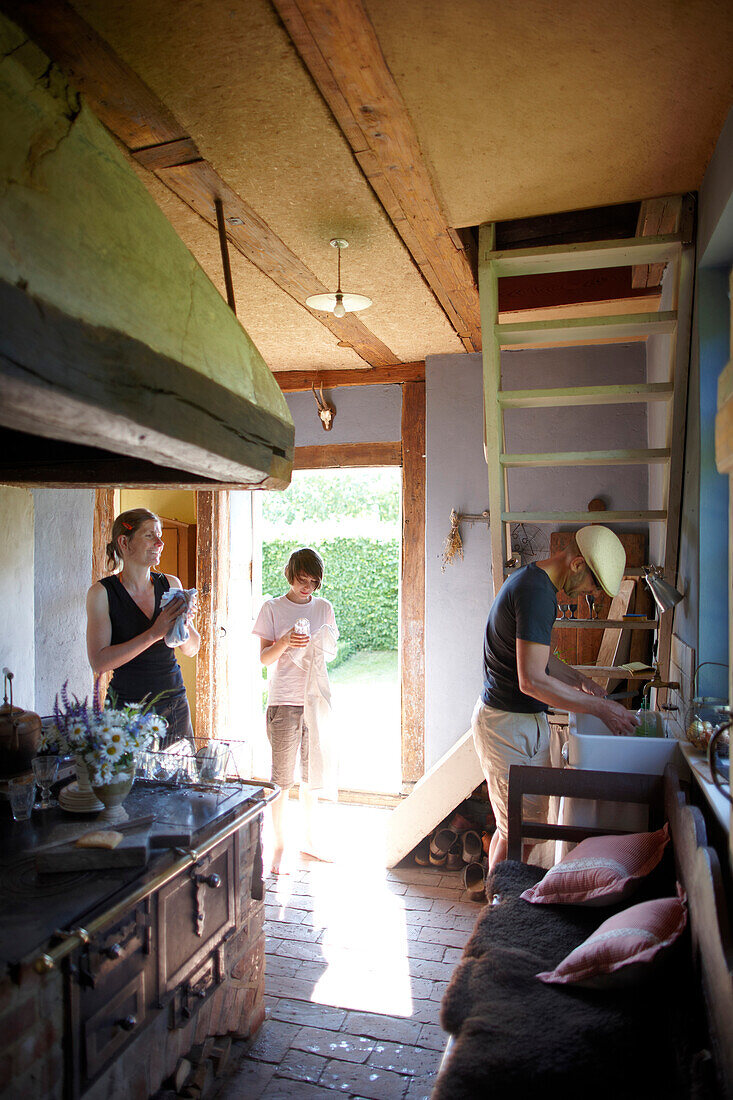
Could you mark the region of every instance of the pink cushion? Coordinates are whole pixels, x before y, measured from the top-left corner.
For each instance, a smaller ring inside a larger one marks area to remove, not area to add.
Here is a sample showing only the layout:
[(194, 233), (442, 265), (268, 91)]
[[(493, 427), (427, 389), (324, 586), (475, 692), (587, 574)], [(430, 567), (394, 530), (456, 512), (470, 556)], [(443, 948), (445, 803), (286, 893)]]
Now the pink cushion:
[(572, 984), (589, 988), (605, 988), (636, 983), (652, 973), (652, 961), (658, 962), (683, 932), (686, 922), (686, 899), (678, 884), (678, 897), (645, 902), (634, 906), (608, 919), (583, 943), (569, 954), (553, 971), (540, 973), (536, 976), (546, 984)]
[(520, 895), (524, 900), (536, 904), (604, 905), (623, 900), (632, 892), (638, 881), (656, 867), (669, 840), (668, 827), (666, 823), (661, 831), (589, 838), (579, 843), (562, 861), (550, 869), (541, 881)]

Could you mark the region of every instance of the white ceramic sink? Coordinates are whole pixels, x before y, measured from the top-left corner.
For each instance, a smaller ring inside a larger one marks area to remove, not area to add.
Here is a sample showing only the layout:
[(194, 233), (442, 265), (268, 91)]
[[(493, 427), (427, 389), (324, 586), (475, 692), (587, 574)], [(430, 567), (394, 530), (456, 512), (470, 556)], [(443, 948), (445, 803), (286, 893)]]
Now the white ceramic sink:
[(593, 715), (569, 713), (567, 761), (570, 766), (587, 770), (614, 771), (638, 774), (663, 774), (665, 767), (679, 752), (676, 738), (658, 738), (614, 736), (600, 720)]

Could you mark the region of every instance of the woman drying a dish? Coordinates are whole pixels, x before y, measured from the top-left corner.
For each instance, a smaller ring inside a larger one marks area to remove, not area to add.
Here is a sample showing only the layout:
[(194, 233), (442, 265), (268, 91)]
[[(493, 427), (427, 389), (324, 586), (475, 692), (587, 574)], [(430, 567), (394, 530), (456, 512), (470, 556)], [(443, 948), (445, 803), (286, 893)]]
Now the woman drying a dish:
[(119, 704), (135, 703), (154, 698), (152, 709), (168, 721), (167, 745), (184, 738), (194, 743), (190, 712), (181, 671), (174, 651), (164, 639), (183, 614), (189, 637), (177, 646), (185, 656), (194, 656), (200, 648), (200, 636), (191, 623), (196, 604), (189, 604), (181, 591), (161, 608), (162, 595), (170, 589), (183, 589), (179, 578), (155, 571), (164, 545), (161, 535), (162, 528), (158, 517), (147, 509), (137, 508), (122, 513), (115, 520), (106, 550), (108, 567), (119, 571), (94, 583), (87, 594), (87, 653), (95, 677), (113, 670), (109, 687)]

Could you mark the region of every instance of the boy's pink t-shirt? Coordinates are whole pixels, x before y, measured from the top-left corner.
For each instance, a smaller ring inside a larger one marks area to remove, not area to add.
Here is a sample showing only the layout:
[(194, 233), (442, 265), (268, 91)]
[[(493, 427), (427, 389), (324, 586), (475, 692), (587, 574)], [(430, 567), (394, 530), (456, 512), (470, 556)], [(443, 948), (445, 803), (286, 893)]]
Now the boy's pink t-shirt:
[[(303, 604), (295, 603), (284, 595), (264, 602), (255, 622), (252, 633), (272, 643), (292, 629), (297, 619), (304, 618), (309, 619), (312, 636), (321, 626), (328, 625), (338, 634), (333, 608), (329, 601), (313, 595), (309, 601)], [(293, 662), (290, 650), (286, 650), (270, 669), (268, 683), (268, 705), (304, 705), (306, 672)]]

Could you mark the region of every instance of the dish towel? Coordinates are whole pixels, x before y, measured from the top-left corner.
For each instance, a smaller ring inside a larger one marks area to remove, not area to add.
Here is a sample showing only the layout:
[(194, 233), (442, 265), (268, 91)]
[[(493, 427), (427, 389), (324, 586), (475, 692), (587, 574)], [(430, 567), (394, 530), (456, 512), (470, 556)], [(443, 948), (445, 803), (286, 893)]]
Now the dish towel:
[(307, 673), (304, 698), (304, 720), (309, 732), (309, 787), (319, 793), (319, 797), (336, 802), (338, 795), (338, 748), (331, 718), (331, 687), (325, 663), (336, 655), (336, 635), (331, 626), (324, 625), (315, 632), (305, 648), (292, 654), (292, 660)]
[(188, 640), (189, 634), (186, 618), (190, 608), (196, 604), (198, 591), (194, 588), (187, 590), (176, 588), (170, 588), (162, 594), (160, 606), (162, 610), (170, 600), (177, 596), (182, 596), (185, 602), (185, 606), (166, 635), (165, 642), (168, 647), (173, 648)]

